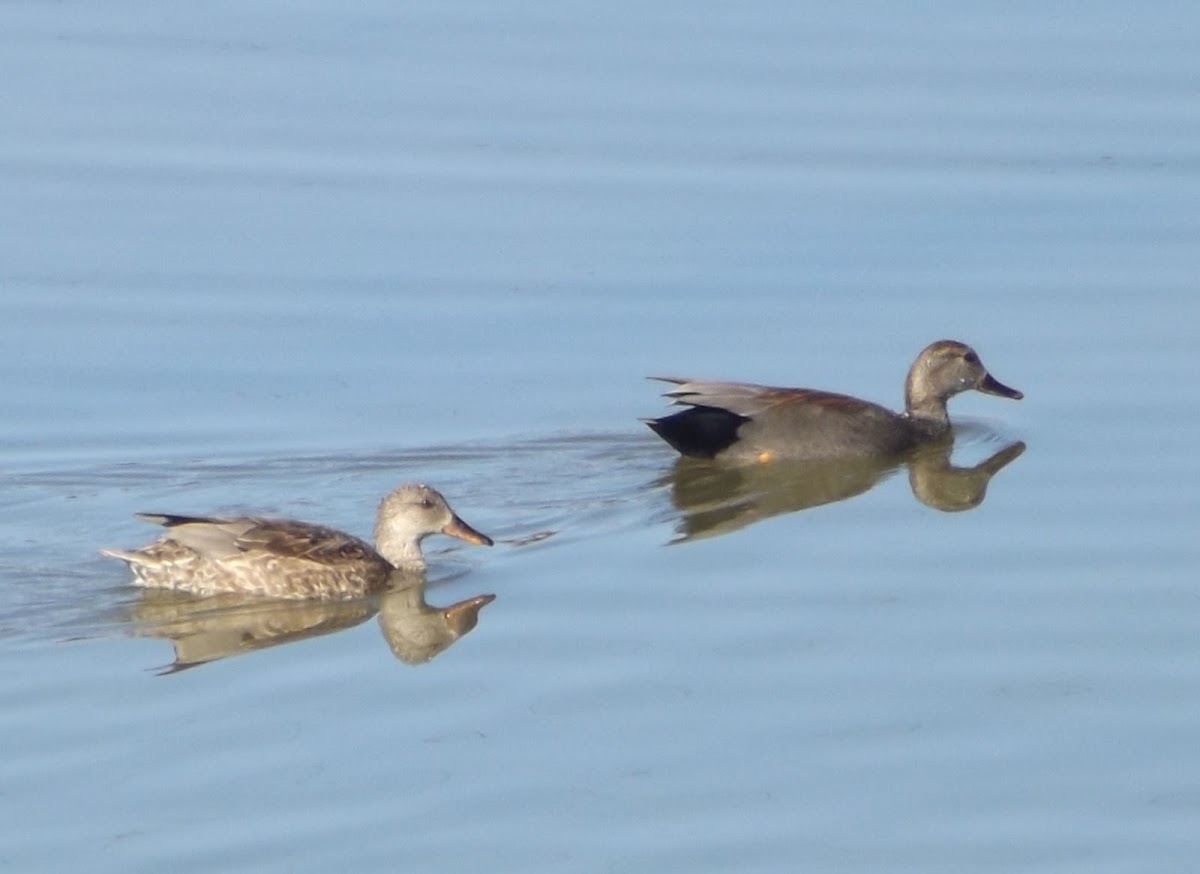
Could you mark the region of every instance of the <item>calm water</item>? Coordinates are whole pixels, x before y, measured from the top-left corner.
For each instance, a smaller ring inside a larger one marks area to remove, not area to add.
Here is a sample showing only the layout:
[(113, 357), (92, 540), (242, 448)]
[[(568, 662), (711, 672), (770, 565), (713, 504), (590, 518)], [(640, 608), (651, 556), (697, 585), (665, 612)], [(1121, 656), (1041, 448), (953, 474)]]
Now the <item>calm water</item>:
[[(1188, 6), (981, 4), (826, 6), (358, 4), (8, 5), (0, 11), (0, 362), (0, 746), (0, 867), (17, 871), (662, 871), (1193, 871), (1200, 853), (1200, 463), (1197, 459), (1200, 239), (1200, 15)], [(839, 473), (830, 486), (676, 469), (673, 453), (636, 421), (664, 409), (647, 374), (682, 374), (834, 388), (898, 406), (904, 372), (920, 347), (944, 335), (973, 343), (998, 379), (1027, 393), (1021, 404), (977, 395), (957, 399), (958, 445), (935, 469)], [(426, 592), (326, 613), (148, 599), (99, 548), (140, 544), (153, 534), (132, 512), (269, 511), (369, 533), (378, 497), (410, 478), (437, 484), (467, 520), (499, 541), (491, 551), (435, 540)], [(415, 645), (430, 608), (494, 593), (470, 633), (441, 648)]]

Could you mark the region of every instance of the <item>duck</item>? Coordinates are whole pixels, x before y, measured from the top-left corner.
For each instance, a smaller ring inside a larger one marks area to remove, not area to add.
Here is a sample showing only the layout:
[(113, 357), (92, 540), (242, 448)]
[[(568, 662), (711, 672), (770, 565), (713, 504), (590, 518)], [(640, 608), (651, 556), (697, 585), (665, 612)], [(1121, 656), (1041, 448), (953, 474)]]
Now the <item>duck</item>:
[(973, 348), (956, 340), (938, 340), (920, 352), (907, 375), (904, 413), (852, 396), (813, 389), (776, 387), (749, 383), (708, 381), (671, 377), (650, 377), (676, 386), (663, 395), (686, 410), (644, 422), (682, 456), (733, 464), (854, 458), (895, 459), (920, 446), (946, 439), (952, 432), (946, 404), (951, 397), (969, 390), (1020, 401), (1024, 394), (999, 382), (990, 374)]
[(181, 590), (202, 596), (235, 593), (287, 599), (353, 599), (379, 593), (391, 586), (394, 575), (421, 575), (426, 567), (420, 544), (428, 535), (440, 533), (478, 545), (492, 546), (494, 540), (467, 524), (453, 511), (443, 495), (428, 485), (413, 482), (395, 489), (381, 501), (375, 526), (375, 546), (342, 531), (303, 521), (257, 517), (224, 518), (148, 513), (136, 514), (139, 519), (167, 528), (159, 540), (136, 550), (104, 549), (100, 553), (127, 562), (138, 586)]

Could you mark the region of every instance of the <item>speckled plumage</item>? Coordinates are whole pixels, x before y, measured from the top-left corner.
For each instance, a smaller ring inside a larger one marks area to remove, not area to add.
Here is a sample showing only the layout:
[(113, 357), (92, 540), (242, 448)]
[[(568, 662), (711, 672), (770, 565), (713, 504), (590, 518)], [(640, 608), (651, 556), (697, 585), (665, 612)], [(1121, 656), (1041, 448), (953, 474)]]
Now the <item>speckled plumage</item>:
[(442, 533), (482, 545), (491, 545), (492, 540), (464, 523), (435, 489), (411, 483), (392, 492), (381, 503), (375, 529), (376, 547), (336, 529), (293, 520), (253, 517), (223, 518), (144, 514), (138, 516), (168, 528), (160, 540), (138, 550), (101, 550), (105, 554), (128, 562), (137, 583), (148, 587), (176, 589), (202, 595), (237, 593), (279, 598), (308, 599), (340, 599), (360, 597), (384, 590), (395, 570), (417, 572), (425, 567), (419, 543), (429, 534)]

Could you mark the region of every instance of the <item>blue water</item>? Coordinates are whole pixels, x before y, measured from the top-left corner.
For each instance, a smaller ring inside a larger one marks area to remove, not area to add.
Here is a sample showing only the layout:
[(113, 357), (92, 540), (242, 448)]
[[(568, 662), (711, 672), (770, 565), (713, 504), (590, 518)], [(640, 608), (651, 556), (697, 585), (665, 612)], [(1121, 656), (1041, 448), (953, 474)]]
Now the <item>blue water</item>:
[[(1200, 849), (1200, 597), (1197, 340), (1200, 213), (1199, 15), (1186, 4), (769, 6), (458, 4), (312, 4), (7, 5), (0, 18), (0, 373), (0, 867), (20, 871), (359, 870), (1192, 872)], [(277, 513), (368, 534), (379, 497), (412, 478), (434, 483), (469, 522), (498, 540), (491, 551), (431, 539), (429, 605), (494, 593), (474, 629), (420, 665), (396, 658), (385, 619), (368, 610), (340, 629), (170, 672), (177, 655), (144, 595), (99, 547), (137, 545), (154, 535), (134, 511)], [(966, 340), (1023, 402), (968, 395), (954, 400), (960, 468), (1024, 442), (971, 509), (948, 512), (920, 499), (903, 468), (856, 496), (798, 511), (792, 494), (735, 493), (736, 524), (695, 534), (674, 479), (674, 453), (636, 421), (666, 409), (648, 375), (671, 374), (829, 388), (898, 407), (911, 358), (940, 336)]]

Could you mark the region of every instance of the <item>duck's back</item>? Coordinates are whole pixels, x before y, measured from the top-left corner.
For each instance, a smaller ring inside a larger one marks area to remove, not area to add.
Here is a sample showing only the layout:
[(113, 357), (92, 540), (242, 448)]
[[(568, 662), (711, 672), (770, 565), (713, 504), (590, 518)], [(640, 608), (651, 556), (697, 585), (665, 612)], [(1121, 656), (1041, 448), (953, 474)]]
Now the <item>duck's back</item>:
[(918, 443), (919, 435), (909, 420), (879, 405), (842, 394), (802, 388), (785, 388), (744, 383), (728, 383), (667, 379), (677, 385), (666, 395), (689, 409), (650, 422), (650, 427), (683, 454), (735, 463), (776, 460), (810, 460), (862, 457), (890, 457), (903, 452)]

